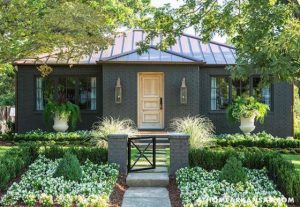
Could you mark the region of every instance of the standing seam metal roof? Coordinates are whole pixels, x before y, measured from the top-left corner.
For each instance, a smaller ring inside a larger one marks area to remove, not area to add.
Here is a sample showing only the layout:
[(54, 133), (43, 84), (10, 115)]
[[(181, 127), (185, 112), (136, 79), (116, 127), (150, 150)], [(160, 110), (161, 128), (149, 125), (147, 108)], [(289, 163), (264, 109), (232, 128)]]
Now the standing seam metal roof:
[(176, 39), (176, 43), (165, 51), (161, 51), (156, 49), (155, 45), (160, 42), (161, 38), (160, 36), (153, 39), (147, 52), (140, 55), (137, 52), (137, 43), (144, 40), (147, 34), (143, 30), (137, 29), (130, 30), (121, 35), (115, 37), (114, 44), (110, 45), (107, 49), (95, 52), (89, 55), (82, 56), (79, 60), (67, 59), (59, 59), (58, 54), (46, 54), (31, 58), (27, 58), (15, 61), (15, 65), (30, 64), (97, 64), (97, 62), (106, 61), (114, 61), (147, 62), (204, 62), (207, 64), (222, 64), (220, 65), (229, 64), (235, 64), (236, 56), (234, 47), (224, 44), (211, 41), (208, 43), (201, 42), (200, 38), (191, 35), (183, 34)]

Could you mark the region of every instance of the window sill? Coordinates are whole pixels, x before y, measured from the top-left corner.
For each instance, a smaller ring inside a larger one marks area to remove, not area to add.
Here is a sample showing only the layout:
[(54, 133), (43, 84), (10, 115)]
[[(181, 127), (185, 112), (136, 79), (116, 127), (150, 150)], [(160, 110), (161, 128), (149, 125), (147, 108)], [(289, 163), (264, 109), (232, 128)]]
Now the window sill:
[(224, 110), (218, 110), (214, 111), (210, 110), (208, 114), (226, 114), (226, 111)]

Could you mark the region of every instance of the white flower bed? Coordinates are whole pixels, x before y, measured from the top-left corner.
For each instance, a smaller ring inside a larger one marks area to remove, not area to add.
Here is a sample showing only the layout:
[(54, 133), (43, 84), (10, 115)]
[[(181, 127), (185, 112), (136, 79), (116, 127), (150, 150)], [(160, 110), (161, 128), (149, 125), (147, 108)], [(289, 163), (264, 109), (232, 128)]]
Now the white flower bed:
[(42, 156), (40, 156), (34, 163), (29, 166), (29, 170), (23, 175), (19, 183), (15, 183), (14, 182), (0, 202), (4, 205), (13, 205), (19, 201), (23, 202), (27, 205), (32, 206), (37, 202), (45, 206), (51, 206), (55, 203), (65, 206), (71, 206), (73, 202), (80, 206), (105, 206), (113, 189), (113, 187), (117, 180), (118, 174), (118, 165), (100, 165), (94, 164), (88, 160), (81, 166), (83, 173), (83, 175), (80, 182), (68, 181), (61, 177), (54, 178), (53, 175), (59, 163), (60, 159), (53, 161)]
[(285, 202), (285, 198), (279, 191), (275, 190), (275, 186), (268, 178), (265, 170), (254, 170), (246, 169), (248, 180), (245, 184), (241, 183), (231, 184), (225, 181), (220, 181), (219, 176), (220, 171), (216, 170), (209, 172), (199, 167), (193, 168), (183, 168), (176, 172), (176, 180), (181, 193), (181, 198), (184, 206), (193, 206), (206, 207), (210, 206), (219, 207), (231, 207), (235, 206), (244, 207), (282, 207), (287, 206)]

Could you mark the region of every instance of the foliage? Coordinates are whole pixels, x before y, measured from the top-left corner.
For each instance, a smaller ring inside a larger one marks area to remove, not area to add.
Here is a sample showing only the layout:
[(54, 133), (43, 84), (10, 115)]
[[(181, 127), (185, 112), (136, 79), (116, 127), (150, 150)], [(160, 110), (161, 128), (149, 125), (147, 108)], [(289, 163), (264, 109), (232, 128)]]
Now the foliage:
[(234, 103), (230, 104), (226, 110), (226, 113), (229, 120), (234, 121), (240, 121), (241, 116), (242, 117), (247, 118), (252, 117), (254, 114), (256, 118), (261, 123), (263, 123), (265, 117), (268, 111), (269, 110), (270, 110), (268, 105), (259, 102), (253, 97), (242, 97), (238, 96), (233, 102)]
[(196, 149), (190, 150), (189, 157), (190, 167), (198, 166), (208, 170), (218, 170), (222, 169), (226, 162), (229, 157), (234, 156), (241, 158), (244, 167), (252, 169), (261, 169), (266, 168), (269, 177), (276, 185), (278, 190), (283, 193), (287, 197), (294, 198), (296, 203), (300, 203), (300, 194), (299, 190), (300, 182), (300, 176), (296, 170), (295, 171), (295, 166), (284, 158), (278, 153), (272, 151), (255, 148), (246, 148), (242, 149), (232, 148), (224, 149), (224, 148), (220, 150), (216, 149)]
[(233, 156), (231, 157), (229, 157), (225, 164), (220, 173), (220, 178), (221, 180), (225, 180), (230, 183), (235, 183), (235, 184), (239, 182), (245, 183), (247, 180), (247, 176), (245, 170), (242, 166), (242, 162), (235, 157)]
[(135, 25), (139, 17), (144, 15), (148, 11), (150, 0), (126, 0), (122, 1), (110, 0), (96, 1), (98, 0), (89, 0), (85, 1), (77, 0), (63, 0), (53, 1), (49, 0), (37, 1), (29, 1), (11, 0), (9, 1), (1, 1), (0, 6), (0, 20), (3, 24), (0, 25), (0, 40), (1, 44), (0, 53), (0, 63), (10, 63), (14, 60), (22, 58), (55, 51), (61, 58), (70, 57), (75, 57), (84, 54), (88, 55), (93, 51), (98, 51), (102, 48), (106, 47), (111, 43), (113, 35), (116, 34), (118, 29), (123, 26), (131, 27)]
[(197, 148), (205, 146), (210, 144), (211, 140), (210, 138), (211, 138), (214, 132), (214, 128), (215, 128), (213, 124), (209, 118), (200, 116), (189, 116), (181, 118), (176, 118), (171, 121), (170, 127), (177, 132), (188, 134), (190, 136), (189, 140), (191, 148)]
[(250, 135), (234, 134), (224, 134), (215, 136), (214, 140), (217, 145), (222, 146), (231, 146), (236, 147), (240, 146), (251, 147), (275, 148), (279, 148), (283, 149), (290, 148), (300, 148), (300, 140), (298, 139), (293, 139), (292, 137), (288, 138), (284, 138), (274, 137), (272, 135), (265, 132), (261, 132), (259, 133)]
[(55, 177), (62, 177), (67, 180), (74, 181), (78, 181), (81, 179), (82, 175), (82, 171), (78, 158), (74, 155), (68, 152), (67, 152), (59, 163), (54, 174), (52, 175)]
[(48, 132), (37, 129), (38, 130), (33, 130), (25, 133), (17, 134), (13, 137), (9, 137), (5, 140), (12, 141), (72, 141), (70, 142), (77, 141), (84, 141), (90, 138), (91, 138), (92, 134), (90, 131), (84, 131), (64, 132)]
[(126, 134), (130, 135), (135, 133), (136, 132), (136, 128), (133, 121), (130, 119), (122, 119), (110, 117), (104, 117), (104, 118), (93, 124), (93, 133), (94, 137), (93, 142), (96, 142), (97, 145), (106, 147), (107, 143), (108, 135), (113, 134)]
[(265, 170), (244, 169), (248, 180), (244, 183), (241, 182), (237, 183), (230, 183), (224, 180), (220, 182), (219, 178), (222, 172), (215, 170), (209, 172), (199, 167), (195, 167), (193, 168), (182, 168), (176, 172), (176, 180), (180, 193), (181, 198), (184, 206), (197, 206), (201, 207), (220, 206), (259, 206), (286, 207), (284, 197), (280, 192), (275, 190), (275, 186), (268, 178)]
[(260, 75), (264, 82), (271, 82), (275, 80), (284, 80), (291, 81), (299, 79), (300, 61), (300, 25), (299, 20), (300, 8), (299, 1), (295, 0), (288, 1), (274, 0), (242, 0), (244, 1), (231, 0), (223, 1), (211, 0), (193, 1), (184, 1), (182, 5), (177, 8), (173, 8), (168, 4), (157, 10), (155, 10), (153, 15), (144, 18), (141, 22), (141, 27), (145, 29), (149, 33), (142, 47), (143, 51), (150, 42), (155, 36), (161, 35), (163, 40), (158, 46), (164, 50), (176, 42), (176, 38), (187, 28), (193, 27), (203, 41), (209, 41), (215, 34), (228, 37), (228, 41), (232, 43), (236, 48), (237, 53), (236, 64), (228, 67), (235, 78), (245, 79), (254, 74)]
[(102, 165), (94, 164), (88, 160), (85, 161), (81, 167), (83, 172), (82, 177), (79, 182), (66, 180), (61, 177), (52, 177), (61, 160), (59, 159), (53, 161), (42, 156), (40, 156), (34, 163), (29, 166), (29, 170), (23, 175), (19, 183), (14, 182), (3, 197), (0, 204), (14, 206), (18, 202), (28, 203), (28, 201), (35, 204), (40, 201), (43, 201), (42, 205), (47, 205), (53, 203), (63, 206), (72, 206), (72, 204), (79, 206), (107, 206), (109, 197), (117, 180), (119, 172), (118, 171), (118, 166), (114, 164), (108, 165)]
[(34, 145), (22, 145), (22, 146), (14, 148), (11, 149), (5, 152), (0, 158), (0, 190), (2, 190), (6, 189), (9, 182), (18, 175), (30, 164), (35, 160), (38, 155), (37, 153), (38, 151), (37, 147)]
[(61, 158), (68, 152), (75, 155), (79, 159), (80, 163), (84, 163), (87, 159), (96, 164), (100, 164), (107, 163), (108, 159), (108, 153), (107, 149), (103, 148), (95, 147), (67, 147), (63, 147), (59, 145), (46, 145), (42, 147), (41, 146), (40, 154), (41, 154), (48, 158), (53, 160)]
[(294, 116), (294, 135), (295, 133), (294, 137), (296, 138), (300, 138), (300, 107), (300, 103), (299, 90), (299, 86), (298, 88), (295, 84), (293, 87), (294, 89), (294, 93), (293, 93), (294, 95), (293, 100), (294, 106), (293, 104)]
[(77, 122), (80, 118), (80, 110), (79, 106), (68, 101), (64, 102), (57, 102), (51, 101), (49, 100), (45, 107), (44, 112), (44, 116), (46, 124), (49, 125), (50, 119), (55, 118), (53, 117), (57, 116), (61, 119), (65, 119), (69, 120), (70, 118), (71, 128), (73, 130), (74, 130), (76, 126)]
[(0, 63), (0, 92), (1, 90), (0, 99), (0, 106), (10, 106), (15, 105), (15, 71), (12, 65), (8, 64), (1, 64), (1, 61)]

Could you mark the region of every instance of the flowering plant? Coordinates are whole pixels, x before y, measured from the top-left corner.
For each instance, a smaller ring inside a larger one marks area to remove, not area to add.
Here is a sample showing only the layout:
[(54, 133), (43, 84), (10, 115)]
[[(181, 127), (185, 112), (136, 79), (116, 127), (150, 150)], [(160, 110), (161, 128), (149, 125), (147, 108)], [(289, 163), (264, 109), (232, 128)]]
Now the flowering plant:
[[(88, 160), (81, 166), (82, 170), (82, 176), (80, 181), (72, 181), (66, 180), (62, 177), (52, 177), (61, 159), (58, 159), (53, 161), (42, 156), (40, 156), (34, 163), (29, 166), (29, 170), (23, 175), (19, 183), (13, 183), (1, 200), (0, 204), (4, 205), (13, 206), (19, 201), (33, 207), (38, 201), (44, 206), (52, 206), (54, 203), (62, 206), (71, 206), (74, 204), (80, 206), (107, 206), (109, 196), (112, 191), (117, 179), (119, 173), (117, 164), (109, 164), (102, 165), (94, 164)], [(89, 205), (92, 203), (96, 205)]]

